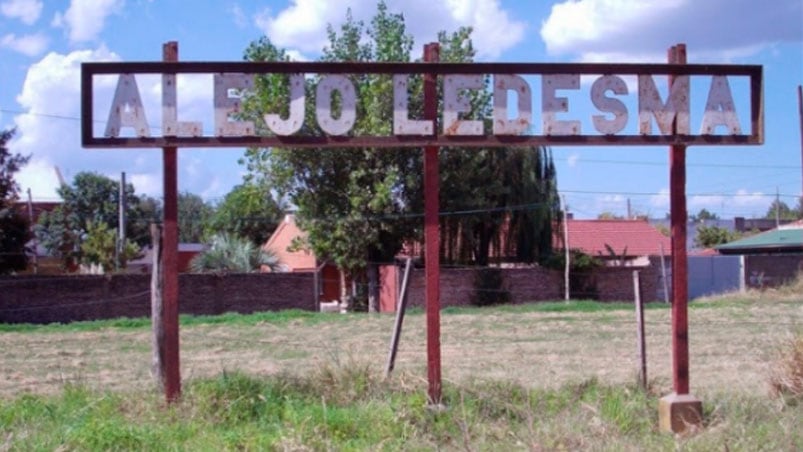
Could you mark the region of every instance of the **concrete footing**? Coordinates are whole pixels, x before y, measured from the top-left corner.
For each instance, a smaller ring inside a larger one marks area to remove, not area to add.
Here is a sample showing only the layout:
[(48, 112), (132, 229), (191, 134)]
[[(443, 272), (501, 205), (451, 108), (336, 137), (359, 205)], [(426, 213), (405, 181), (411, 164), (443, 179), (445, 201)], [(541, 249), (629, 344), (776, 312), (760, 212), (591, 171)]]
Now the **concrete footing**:
[(687, 394), (680, 394), (672, 393), (660, 399), (659, 404), (659, 427), (662, 432), (683, 433), (692, 428), (701, 426), (702, 422), (702, 402), (694, 396)]

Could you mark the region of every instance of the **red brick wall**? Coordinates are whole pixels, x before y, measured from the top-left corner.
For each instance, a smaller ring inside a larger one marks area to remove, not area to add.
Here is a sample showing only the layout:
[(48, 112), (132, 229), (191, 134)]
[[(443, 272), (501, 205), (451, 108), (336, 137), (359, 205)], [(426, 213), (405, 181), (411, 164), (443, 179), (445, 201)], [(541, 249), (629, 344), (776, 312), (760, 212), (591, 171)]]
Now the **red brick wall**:
[[(124, 274), (109, 276), (30, 276), (0, 277), (0, 323), (38, 323), (65, 322), (123, 317), (146, 317), (150, 315), (150, 275)], [(314, 294), (314, 277), (312, 272), (287, 273), (231, 274), (227, 275), (183, 274), (179, 276), (180, 311), (185, 314), (213, 315), (229, 312), (246, 313), (294, 308), (317, 311)], [(563, 299), (563, 272), (536, 267), (523, 269), (503, 269), (505, 290), (509, 291), (512, 304)], [(597, 298), (604, 301), (625, 301), (633, 299), (632, 267), (599, 269), (593, 276)], [(474, 269), (441, 269), (441, 303), (442, 307), (468, 305), (474, 293)], [(640, 268), (644, 301), (657, 301), (660, 266)], [(424, 269), (413, 269), (411, 276), (409, 306), (424, 306)], [(389, 287), (382, 289), (384, 307), (395, 306), (395, 300), (384, 300), (399, 291)]]
[[(572, 292), (572, 299), (589, 298), (593, 296), (600, 301), (629, 301), (634, 299), (632, 271), (639, 269), (644, 302), (659, 301), (658, 294), (660, 267), (650, 266), (646, 267), (606, 267), (595, 270), (590, 277), (594, 288), (588, 293), (580, 293)], [(505, 281), (502, 288), (510, 292), (511, 303), (564, 300), (564, 287), (563, 272), (539, 267), (534, 268), (502, 269)], [(474, 269), (442, 269), (440, 285), (441, 291), (441, 307), (468, 305), (474, 292)], [(415, 269), (411, 275), (408, 305), (423, 307), (425, 303), (424, 280), (424, 269)]]
[[(0, 277), (0, 323), (45, 323), (116, 318), (121, 317), (150, 317), (150, 275), (122, 274), (110, 276), (30, 276)], [(181, 314), (214, 315), (229, 312), (247, 313), (295, 308), (316, 311), (313, 273), (263, 273), (222, 275), (200, 274), (179, 274), (179, 306)]]
[(778, 254), (774, 255), (745, 255), (745, 282), (747, 286), (752, 288), (773, 287), (785, 284), (794, 280), (800, 272), (803, 272), (803, 255), (799, 254)]

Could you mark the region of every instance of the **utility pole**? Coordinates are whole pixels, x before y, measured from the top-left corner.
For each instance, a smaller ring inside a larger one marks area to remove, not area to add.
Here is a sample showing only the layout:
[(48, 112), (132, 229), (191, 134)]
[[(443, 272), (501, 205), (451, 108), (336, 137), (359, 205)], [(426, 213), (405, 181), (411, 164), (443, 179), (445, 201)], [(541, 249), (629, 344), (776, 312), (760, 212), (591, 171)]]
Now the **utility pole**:
[(28, 201), (27, 205), (28, 209), (29, 223), (29, 228), (31, 232), (32, 241), (33, 249), (33, 273), (38, 275), (38, 245), (35, 234), (33, 234), (34, 220), (31, 189), (29, 187), (27, 190)]
[(125, 172), (122, 172), (119, 185), (118, 198), (118, 232), (116, 252), (117, 256), (116, 262), (116, 266), (118, 270), (124, 266), (124, 253), (126, 237), (125, 228), (126, 230), (126, 202), (125, 189), (126, 181)]
[(632, 218), (631, 202), (630, 198), (627, 198), (627, 220), (631, 220), (633, 217)]
[(564, 246), (565, 257), (564, 274), (564, 296), (566, 301), (569, 301), (570, 297), (570, 253), (568, 229), (568, 207), (566, 203), (565, 196), (561, 196), (563, 216), (563, 224)]
[(802, 184), (801, 190), (800, 205), (803, 210), (803, 85), (799, 85), (798, 88), (799, 120), (800, 124), (801, 152), (801, 182)]
[(780, 225), (780, 204), (779, 189), (780, 188), (776, 187), (776, 191), (775, 210), (775, 215), (776, 227), (777, 229)]

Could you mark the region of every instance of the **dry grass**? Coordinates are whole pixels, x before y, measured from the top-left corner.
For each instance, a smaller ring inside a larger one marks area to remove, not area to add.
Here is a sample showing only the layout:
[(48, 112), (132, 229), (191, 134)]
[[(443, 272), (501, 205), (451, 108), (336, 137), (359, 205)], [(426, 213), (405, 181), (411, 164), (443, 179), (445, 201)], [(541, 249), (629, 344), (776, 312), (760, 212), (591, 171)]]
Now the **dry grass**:
[[(534, 388), (556, 388), (568, 382), (579, 382), (594, 378), (609, 384), (633, 383), (637, 368), (635, 314), (629, 310), (590, 312), (542, 312), (525, 308), (489, 308), (446, 313), (441, 318), (443, 373), (447, 385), (479, 380), (503, 380)], [(330, 315), (332, 320), (314, 321), (299, 319), (284, 323), (190, 325), (181, 328), (181, 367), (183, 379), (209, 377), (236, 370), (255, 375), (291, 373), (303, 375), (355, 355), (376, 374), (382, 374), (393, 323), (392, 315)], [(78, 382), (95, 389), (152, 389), (150, 373), (150, 332), (146, 329), (106, 329), (98, 331), (73, 332), (54, 330), (0, 334), (0, 398), (26, 392), (55, 393), (68, 382)], [(690, 329), (691, 381), (693, 392), (725, 390), (745, 394), (767, 393), (767, 370), (777, 344), (803, 324), (803, 294), (779, 299), (708, 300), (694, 303), (689, 312)], [(648, 374), (657, 391), (664, 393), (671, 391), (670, 314), (668, 309), (646, 310)], [(417, 314), (406, 317), (396, 368), (399, 373), (423, 380), (426, 375), (425, 315)]]
[(803, 402), (803, 333), (798, 333), (789, 337), (778, 349), (775, 359), (771, 364), (770, 373), (770, 384), (773, 395), (789, 400), (797, 402)]

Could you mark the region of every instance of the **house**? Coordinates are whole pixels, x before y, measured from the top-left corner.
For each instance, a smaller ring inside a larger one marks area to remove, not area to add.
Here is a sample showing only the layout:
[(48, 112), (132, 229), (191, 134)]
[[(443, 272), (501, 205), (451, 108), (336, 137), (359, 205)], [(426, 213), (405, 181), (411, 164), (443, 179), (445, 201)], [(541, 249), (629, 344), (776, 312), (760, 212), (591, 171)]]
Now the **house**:
[[(602, 260), (611, 265), (645, 266), (649, 264), (649, 256), (671, 255), (671, 240), (645, 220), (589, 220), (569, 219), (564, 222), (568, 233), (568, 249), (576, 249)], [(563, 230), (556, 231), (556, 248), (563, 248)]]
[[(732, 219), (713, 219), (697, 220), (689, 219), (687, 226), (687, 244), (686, 249), (693, 255), (707, 255), (718, 254), (714, 250), (702, 248), (697, 245), (697, 239), (699, 232), (699, 228), (704, 227), (710, 228), (714, 227), (727, 230), (733, 232), (751, 234), (757, 232), (764, 232), (772, 229), (777, 226), (776, 219), (736, 217)], [(653, 226), (667, 230), (671, 229), (671, 220), (667, 218), (649, 220)], [(780, 220), (780, 224), (790, 223), (792, 220)]]
[(60, 259), (50, 255), (46, 249), (33, 238), (33, 226), (37, 224), (42, 214), (51, 212), (62, 204), (62, 201), (52, 202), (35, 201), (30, 203), (23, 201), (14, 202), (14, 209), (21, 215), (28, 219), (31, 230), (31, 238), (26, 245), (31, 252), (28, 257), (28, 269), (20, 274), (59, 274), (63, 273)]
[(795, 222), (780, 226), (774, 229), (714, 247), (724, 257), (740, 259), (741, 277), (744, 286), (755, 288), (763, 288), (782, 285), (794, 280), (803, 272), (803, 219)]
[[(306, 238), (306, 233), (299, 228), (295, 221), (295, 216), (288, 213), (263, 246), (263, 249), (272, 251), (276, 255), (283, 270), (290, 272), (319, 272), (318, 284), (319, 301), (334, 301), (340, 299), (342, 274), (336, 266), (324, 260), (318, 259), (312, 251), (301, 246), (293, 246)], [(266, 272), (270, 271), (267, 267), (263, 267), (261, 271)]]
[(786, 224), (773, 229), (721, 245), (715, 247), (720, 253), (725, 255), (764, 254), (776, 254), (803, 253), (803, 219), (798, 221)]
[[(179, 273), (185, 273), (190, 272), (190, 262), (194, 257), (207, 249), (207, 245), (199, 243), (178, 243), (178, 269)], [(139, 258), (129, 261), (126, 266), (125, 273), (150, 273), (153, 263), (153, 248), (149, 246), (142, 248), (142, 254)]]
[(61, 201), (53, 202), (35, 201), (30, 203), (23, 201), (14, 202), (14, 208), (21, 214), (28, 218), (31, 224), (37, 224), (41, 215), (44, 213), (50, 213), (57, 207), (61, 206), (62, 202)]

